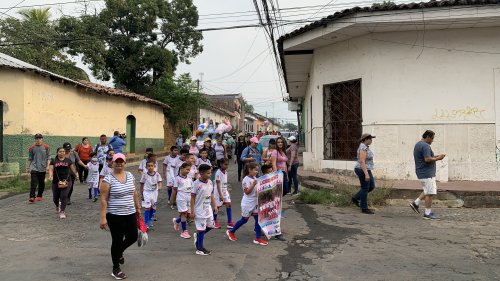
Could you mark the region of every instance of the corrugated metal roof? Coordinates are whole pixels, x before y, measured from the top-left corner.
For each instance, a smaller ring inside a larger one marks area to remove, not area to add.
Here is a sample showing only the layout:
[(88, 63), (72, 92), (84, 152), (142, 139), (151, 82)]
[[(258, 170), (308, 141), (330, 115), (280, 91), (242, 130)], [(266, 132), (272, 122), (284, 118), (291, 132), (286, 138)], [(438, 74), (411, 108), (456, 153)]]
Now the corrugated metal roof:
[(163, 108), (169, 108), (169, 106), (159, 101), (145, 97), (145, 96), (106, 86), (86, 81), (76, 81), (66, 77), (56, 74), (10, 56), (0, 52), (0, 67), (4, 68), (8, 68), (20, 70), (25, 71), (31, 71), (42, 76), (60, 79), (61, 80), (86, 89), (89, 89), (95, 92), (112, 96), (116, 96), (125, 97), (130, 99), (136, 101), (152, 104), (159, 106)]

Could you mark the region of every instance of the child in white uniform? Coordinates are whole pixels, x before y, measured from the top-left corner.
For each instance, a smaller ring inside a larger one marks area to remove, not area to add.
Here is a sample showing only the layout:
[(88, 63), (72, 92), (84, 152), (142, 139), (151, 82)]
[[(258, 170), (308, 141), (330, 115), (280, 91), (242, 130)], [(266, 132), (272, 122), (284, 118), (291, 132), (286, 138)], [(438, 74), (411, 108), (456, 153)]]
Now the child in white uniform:
[[(231, 228), (234, 227), (234, 222), (233, 224), (232, 217), (231, 200), (227, 185), (227, 170), (229, 163), (227, 159), (222, 159), (218, 162), (220, 163), (219, 169), (216, 171), (215, 182), (216, 180), (216, 185), (214, 189), (214, 197), (216, 201), (218, 208), (224, 205), (226, 206), (227, 218), (228, 219), (227, 228)], [(217, 214), (214, 214), (215, 226), (216, 229), (220, 229), (221, 227), (217, 219)]]
[(172, 200), (173, 204), (177, 204), (177, 208), (179, 213), (179, 217), (172, 219), (175, 231), (179, 231), (179, 223), (182, 227), (182, 231), (180, 237), (187, 239), (192, 238), (187, 229), (187, 216), (190, 210), (191, 193), (193, 185), (193, 180), (188, 176), (191, 166), (188, 162), (181, 165), (179, 173), (174, 182), (173, 192), (172, 196)]
[(170, 204), (173, 186), (174, 186), (174, 181), (176, 176), (175, 171), (175, 164), (177, 160), (179, 158), (178, 154), (179, 150), (178, 150), (177, 146), (172, 146), (170, 149), (170, 155), (166, 156), (163, 162), (163, 177), (167, 180), (167, 184), (166, 185), (168, 189), (168, 203)]
[(88, 176), (87, 180), (88, 184), (88, 199), (92, 199), (92, 191), (93, 189), (94, 197), (93, 202), (96, 202), (98, 199), (99, 189), (98, 191), (99, 177), (99, 166), (98, 159), (97, 157), (93, 157), (90, 162), (87, 163), (88, 172)]
[(144, 220), (149, 229), (153, 226), (151, 220), (155, 212), (156, 212), (158, 196), (158, 190), (161, 189), (162, 183), (162, 179), (159, 173), (154, 170), (154, 162), (150, 160), (146, 163), (147, 172), (142, 174), (140, 182), (140, 189), (142, 197), (142, 205), (145, 209), (144, 214)]

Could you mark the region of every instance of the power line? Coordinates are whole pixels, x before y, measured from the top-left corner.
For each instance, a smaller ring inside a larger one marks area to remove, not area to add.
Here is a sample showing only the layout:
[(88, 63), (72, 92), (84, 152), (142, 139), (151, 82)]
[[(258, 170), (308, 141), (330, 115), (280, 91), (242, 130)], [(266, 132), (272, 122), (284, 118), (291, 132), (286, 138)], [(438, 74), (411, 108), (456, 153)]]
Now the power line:
[(0, 7), (0, 10), (10, 10), (15, 8), (19, 9), (24, 8), (30, 8), (41, 7), (52, 6), (63, 5), (72, 4), (76, 4), (86, 2), (102, 2), (105, 0), (85, 0), (83, 1), (73, 1), (61, 2), (42, 4), (37, 4), (20, 6), (16, 5), (12, 7)]
[(7, 10), (1, 13), (0, 16), (5, 15), (6, 15), (6, 13), (15, 8), (19, 6), (17, 5), (19, 5), (26, 1), (27, 0), (22, 0), (14, 6), (9, 8), (7, 8)]

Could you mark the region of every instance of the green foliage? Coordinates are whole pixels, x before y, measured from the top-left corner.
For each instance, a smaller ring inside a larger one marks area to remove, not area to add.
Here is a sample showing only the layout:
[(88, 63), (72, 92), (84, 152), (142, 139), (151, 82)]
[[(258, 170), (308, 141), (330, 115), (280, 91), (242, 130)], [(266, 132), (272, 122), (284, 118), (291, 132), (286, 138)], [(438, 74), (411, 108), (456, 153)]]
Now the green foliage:
[(68, 53), (72, 55), (81, 55), (83, 60), (90, 68), (95, 76), (102, 80), (109, 80), (113, 78), (117, 87), (124, 88), (140, 94), (149, 95), (156, 85), (165, 77), (172, 77), (179, 61), (187, 62), (202, 51), (202, 34), (195, 29), (198, 24), (198, 12), (191, 0), (106, 0), (105, 8), (99, 13), (95, 15), (85, 15), (81, 18), (65, 17), (60, 19), (58, 29), (64, 36), (75, 40), (67, 42)]
[(382, 9), (391, 7), (396, 6), (395, 2), (391, 1), (384, 1), (381, 3), (376, 3), (372, 4), (372, 8), (377, 8)]
[[(336, 184), (333, 190), (325, 189), (316, 190), (304, 189), (299, 193), (298, 199), (308, 204), (328, 204), (340, 207), (346, 207), (351, 205), (351, 197), (358, 191), (359, 187), (341, 183), (342, 184)], [(382, 187), (380, 188), (376, 188), (371, 192), (369, 193), (368, 200), (368, 204), (372, 206), (382, 206), (386, 204), (386, 200), (390, 197), (391, 189), (386, 187)]]
[(192, 120), (197, 118), (199, 110), (202, 107), (208, 105), (208, 102), (204, 94), (197, 91), (197, 85), (191, 78), (189, 74), (184, 74), (175, 79), (168, 77), (163, 77), (151, 92), (150, 97), (156, 99), (165, 103), (172, 108), (165, 113), (167, 117), (171, 122), (175, 123), (182, 120)]
[(30, 182), (21, 178), (18, 175), (17, 177), (13, 177), (9, 179), (0, 181), (0, 192), (13, 192), (18, 193), (29, 192), (30, 188)]
[[(73, 62), (67, 55), (63, 53), (58, 40), (54, 40), (59, 36), (54, 25), (49, 22), (50, 16), (50, 12), (48, 8), (43, 9), (37, 9), (23, 10), (20, 13), (24, 19), (20, 20), (10, 17), (0, 20), (0, 36), (3, 46), (0, 46), (0, 52), (1, 52), (39, 67), (66, 77), (78, 80), (89, 80), (88, 75)], [(21, 44), (19, 43), (33, 42), (33, 44)]]
[(254, 108), (253, 105), (249, 104), (246, 100), (243, 100), (243, 105), (244, 111), (248, 113), (252, 113), (254, 112)]
[(192, 136), (192, 132), (190, 128), (185, 126), (181, 128), (180, 133), (184, 138), (186, 138), (190, 136)]
[(286, 123), (283, 127), (283, 128), (288, 130), (291, 131), (296, 131), (298, 130), (298, 126), (292, 123)]

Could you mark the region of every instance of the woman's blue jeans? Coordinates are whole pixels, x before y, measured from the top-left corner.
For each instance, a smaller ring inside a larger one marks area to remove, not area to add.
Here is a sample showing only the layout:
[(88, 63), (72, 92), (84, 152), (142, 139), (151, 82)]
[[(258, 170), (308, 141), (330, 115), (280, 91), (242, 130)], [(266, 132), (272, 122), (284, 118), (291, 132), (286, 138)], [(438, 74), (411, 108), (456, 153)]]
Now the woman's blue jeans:
[(371, 180), (367, 181), (365, 180), (365, 176), (363, 170), (358, 168), (355, 168), (354, 170), (360, 181), (360, 190), (355, 194), (353, 198), (360, 201), (360, 208), (363, 209), (368, 209), (368, 202), (367, 204), (368, 197), (368, 193), (372, 191), (373, 191), (374, 187), (375, 187), (374, 178), (370, 169), (368, 171), (370, 179)]
[(293, 193), (295, 194), (298, 193), (299, 186), (298, 177), (298, 171), (299, 163), (296, 163), (292, 165), (288, 176), (289, 180), (288, 181), (288, 189), (291, 193), (292, 183), (294, 187), (294, 189)]

